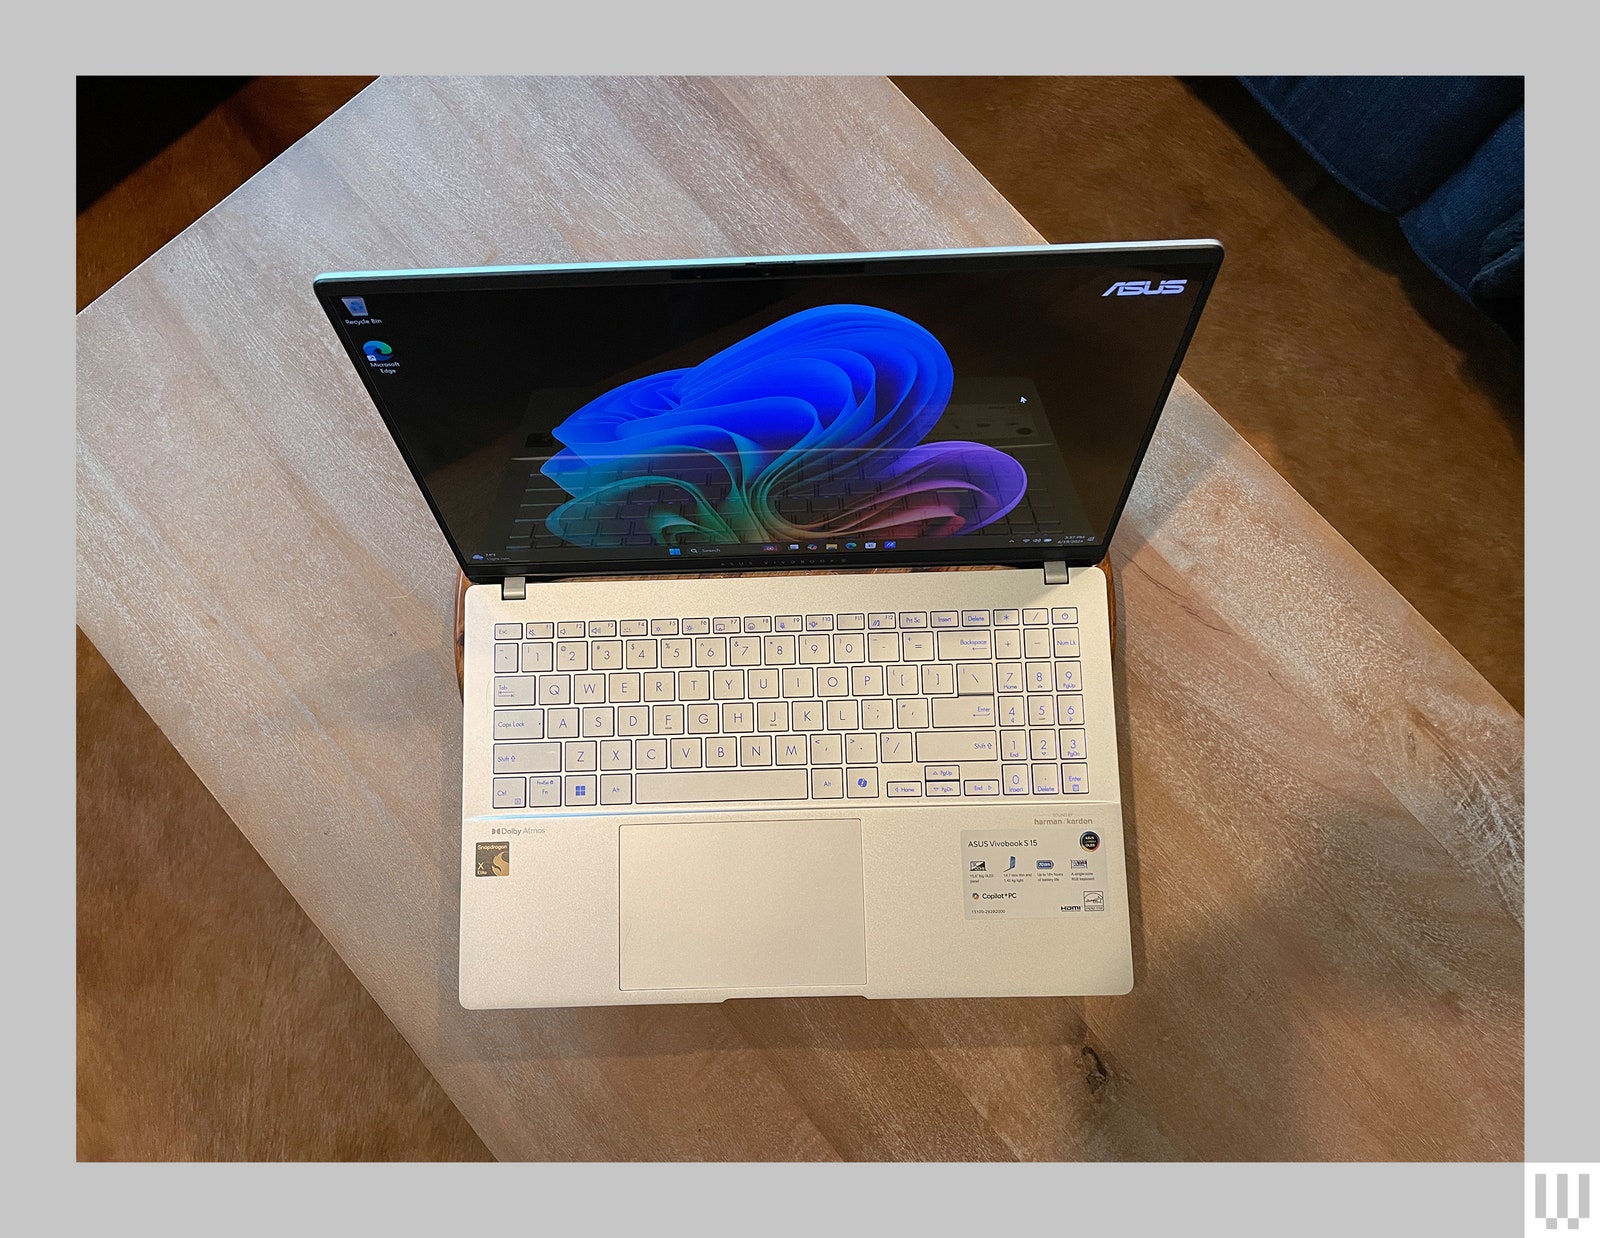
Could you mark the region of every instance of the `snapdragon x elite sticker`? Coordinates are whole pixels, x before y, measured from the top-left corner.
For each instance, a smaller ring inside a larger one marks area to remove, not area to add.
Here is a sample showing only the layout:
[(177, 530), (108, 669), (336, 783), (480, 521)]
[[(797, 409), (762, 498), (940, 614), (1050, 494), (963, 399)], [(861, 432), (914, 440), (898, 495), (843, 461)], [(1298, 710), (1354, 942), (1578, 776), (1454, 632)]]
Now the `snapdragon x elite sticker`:
[(1018, 831), (1004, 830), (962, 831), (960, 837), (965, 915), (970, 919), (1055, 917), (1105, 912), (1107, 886), (1100, 834), (1087, 823), (1077, 826), (1049, 826)]

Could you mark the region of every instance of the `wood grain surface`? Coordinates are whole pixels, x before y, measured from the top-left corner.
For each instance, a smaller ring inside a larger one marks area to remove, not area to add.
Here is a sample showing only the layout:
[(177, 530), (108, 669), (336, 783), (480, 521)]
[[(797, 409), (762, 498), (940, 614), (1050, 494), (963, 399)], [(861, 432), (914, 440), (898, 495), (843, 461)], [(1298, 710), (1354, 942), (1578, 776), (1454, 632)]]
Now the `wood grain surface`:
[(1522, 722), (1514, 710), (1180, 380), (1112, 549), (1120, 592), (1117, 675), (1134, 912), (1136, 987), (1128, 998), (869, 1003), (863, 999), (756, 1000), (706, 1007), (468, 1013), (455, 1002), (459, 727), (452, 634), (457, 566), (309, 292), (318, 270), (1020, 243), (1039, 237), (888, 82), (876, 79), (381, 79), (79, 316), (79, 624), (352, 969), (497, 1157), (545, 1159), (1522, 1159)]

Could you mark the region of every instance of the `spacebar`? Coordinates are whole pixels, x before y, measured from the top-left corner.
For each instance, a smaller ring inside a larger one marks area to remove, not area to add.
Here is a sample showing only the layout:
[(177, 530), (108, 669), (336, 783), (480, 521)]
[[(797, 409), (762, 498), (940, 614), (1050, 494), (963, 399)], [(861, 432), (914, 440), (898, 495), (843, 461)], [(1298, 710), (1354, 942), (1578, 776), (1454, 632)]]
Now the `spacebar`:
[(776, 770), (663, 773), (638, 773), (635, 778), (635, 803), (642, 804), (808, 799), (808, 780), (805, 768)]

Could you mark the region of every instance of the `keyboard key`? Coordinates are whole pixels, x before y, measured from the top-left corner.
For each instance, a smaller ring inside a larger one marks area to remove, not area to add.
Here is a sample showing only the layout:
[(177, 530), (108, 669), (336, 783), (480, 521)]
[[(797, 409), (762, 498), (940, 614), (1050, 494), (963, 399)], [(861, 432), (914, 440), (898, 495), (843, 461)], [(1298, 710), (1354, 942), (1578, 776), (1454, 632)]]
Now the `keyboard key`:
[(981, 781), (966, 781), (963, 785), (964, 794), (968, 796), (998, 796), (1000, 792), (1000, 782), (992, 780), (983, 780)]
[(1064, 628), (1053, 628), (1054, 640), (1054, 656), (1058, 658), (1076, 658), (1080, 656), (1079, 633), (1076, 627)]
[(1064, 764), (1062, 768), (1063, 786), (1063, 794), (1088, 794), (1088, 783), (1087, 766), (1083, 764)]
[(689, 618), (682, 621), (681, 628), (683, 635), (688, 636), (710, 634), (710, 620), (706, 618)]
[(954, 611), (933, 611), (931, 615), (931, 627), (936, 628), (951, 628), (958, 627), (960, 623), (959, 613)]
[(561, 769), (561, 745), (553, 742), (499, 743), (493, 745), (493, 766), (496, 774), (557, 772)]
[(648, 623), (643, 620), (624, 620), (619, 624), (618, 635), (625, 637), (643, 637), (648, 635)]
[(923, 731), (915, 734), (917, 761), (960, 762), (966, 760), (994, 761), (998, 759), (998, 739), (995, 730), (957, 730), (953, 731)]
[(896, 615), (890, 611), (882, 613), (872, 613), (867, 616), (867, 626), (869, 630), (893, 629), (896, 625)]
[(1084, 710), (1084, 698), (1080, 695), (1063, 695), (1057, 698), (1057, 706), (1058, 720), (1063, 725), (1077, 727), (1083, 726), (1085, 721)]
[(1055, 764), (1033, 764), (1031, 768), (1033, 793), (1037, 795), (1058, 795), (1060, 790), (1058, 781), (1059, 769)]
[(498, 623), (494, 625), (493, 636), (496, 641), (520, 641), (523, 634), (521, 623)]
[(496, 740), (536, 740), (543, 737), (544, 710), (536, 708), (521, 709), (499, 709), (495, 711), (492, 724), (493, 735)]
[(518, 644), (496, 644), (493, 648), (493, 670), (498, 674), (512, 674), (517, 672), (519, 668)]
[(524, 637), (528, 639), (552, 639), (555, 635), (554, 623), (549, 622), (530, 622), (525, 624)]
[(841, 631), (861, 631), (865, 629), (865, 615), (860, 613), (846, 613), (836, 616), (837, 629)]
[(609, 637), (616, 637), (616, 622), (612, 620), (595, 620), (588, 623), (587, 635), (592, 638)]
[(533, 777), (528, 780), (528, 807), (545, 807), (562, 806), (562, 780), (560, 776), (551, 775), (542, 777)]
[(801, 615), (780, 615), (774, 617), (774, 627), (776, 632), (796, 634), (804, 630), (804, 622)]
[(774, 745), (775, 764), (782, 766), (806, 765), (809, 752), (809, 740), (807, 736), (790, 734), (775, 738)]
[(966, 628), (991, 626), (990, 612), (986, 610), (970, 610), (961, 612), (961, 625)]
[(580, 807), (598, 804), (598, 780), (593, 774), (568, 775), (564, 781), (566, 805)]
[(876, 763), (878, 759), (878, 749), (876, 734), (853, 734), (845, 736), (846, 760), (852, 764)]
[(564, 621), (557, 624), (557, 636), (563, 639), (572, 639), (584, 637), (586, 633), (585, 624), (580, 621)]
[(846, 769), (846, 793), (848, 798), (878, 798), (878, 770), (874, 767), (859, 767)]
[(995, 610), (993, 614), (994, 625), (998, 627), (1014, 627), (1020, 624), (1020, 611), (1013, 609)]
[(632, 777), (626, 774), (607, 774), (600, 778), (600, 800), (603, 805), (625, 805), (632, 802)]
[(992, 635), (986, 630), (937, 631), (937, 655), (943, 661), (978, 660), (992, 661), (994, 656)]
[(1058, 624), (1077, 624), (1078, 620), (1077, 609), (1073, 607), (1064, 607), (1062, 608), (1054, 608), (1052, 612), (1052, 621)]
[(834, 626), (834, 616), (830, 614), (807, 614), (805, 618), (805, 630), (809, 632), (831, 632)]
[(929, 624), (927, 612), (898, 612), (899, 626), (903, 629), (927, 628)]
[(1082, 688), (1081, 671), (1081, 663), (1076, 661), (1056, 663), (1056, 690), (1062, 692), (1081, 692)]
[(808, 779), (805, 768), (774, 770), (742, 770), (669, 773), (642, 773), (635, 776), (635, 802), (641, 804), (798, 800), (807, 799)]
[(957, 693), (963, 695), (987, 695), (991, 696), (995, 694), (995, 675), (993, 665), (981, 663), (961, 663), (956, 666)]
[(914, 782), (902, 781), (893, 781), (886, 784), (886, 793), (890, 798), (913, 797), (920, 797), (922, 793), (922, 784)]
[(521, 645), (521, 670), (525, 673), (547, 672), (554, 669), (554, 645), (550, 642), (534, 642)]
[(598, 743), (593, 740), (578, 740), (565, 743), (565, 770), (570, 771), (588, 772), (596, 770), (598, 763)]
[(844, 776), (842, 770), (817, 768), (811, 771), (812, 799), (835, 799), (844, 797)]
[(964, 727), (994, 725), (996, 714), (995, 698), (971, 696), (967, 697), (943, 697), (932, 700), (932, 722), (934, 727)]
[(840, 734), (819, 733), (810, 735), (810, 760), (813, 765), (839, 765), (843, 763), (843, 743)]
[(1023, 624), (1029, 626), (1048, 625), (1050, 617), (1048, 609), (1026, 608), (1023, 612)]
[(743, 629), (744, 633), (770, 633), (773, 628), (773, 620), (771, 616), (747, 616), (744, 620)]
[(953, 781), (948, 782), (929, 782), (924, 784), (925, 794), (929, 797), (959, 797), (961, 793), (961, 783)]
[(1004, 795), (1022, 795), (1029, 794), (1031, 790), (1031, 781), (1027, 765), (1009, 764), (1002, 767), (1001, 785)]
[(533, 705), (536, 680), (530, 676), (518, 676), (516, 677), (496, 677), (493, 682), (493, 705), (498, 706), (516, 706)]
[(650, 622), (650, 635), (655, 636), (677, 636), (679, 629), (679, 623), (677, 619), (655, 619)]
[(880, 736), (881, 760), (887, 764), (909, 762), (913, 759), (913, 749), (912, 736), (899, 732), (886, 732)]
[(740, 617), (725, 616), (712, 619), (712, 629), (713, 633), (726, 635), (740, 632), (742, 628), (742, 621)]
[(520, 808), (526, 806), (526, 779), (519, 776), (513, 777), (494, 777), (492, 781), (492, 807), (497, 808)]

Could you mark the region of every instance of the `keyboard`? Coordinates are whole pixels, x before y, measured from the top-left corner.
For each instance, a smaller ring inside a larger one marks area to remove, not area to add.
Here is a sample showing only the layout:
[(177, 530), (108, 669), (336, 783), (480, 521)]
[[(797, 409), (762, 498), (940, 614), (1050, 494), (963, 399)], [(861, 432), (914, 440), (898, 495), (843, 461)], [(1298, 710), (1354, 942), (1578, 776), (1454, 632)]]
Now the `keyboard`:
[(861, 801), (908, 804), (928, 799), (1086, 796), (1090, 790), (1077, 608), (585, 619), (496, 623), (493, 643), (492, 808), (503, 811), (690, 804)]

